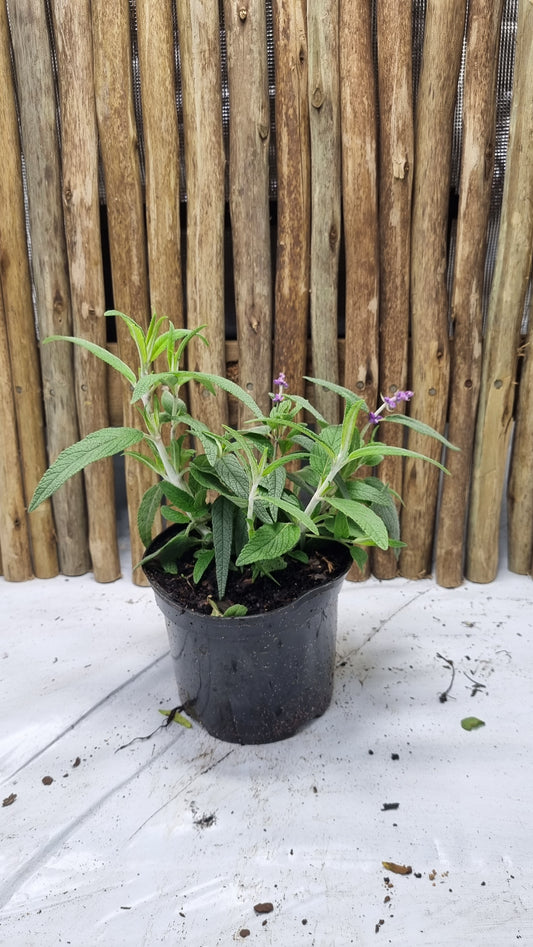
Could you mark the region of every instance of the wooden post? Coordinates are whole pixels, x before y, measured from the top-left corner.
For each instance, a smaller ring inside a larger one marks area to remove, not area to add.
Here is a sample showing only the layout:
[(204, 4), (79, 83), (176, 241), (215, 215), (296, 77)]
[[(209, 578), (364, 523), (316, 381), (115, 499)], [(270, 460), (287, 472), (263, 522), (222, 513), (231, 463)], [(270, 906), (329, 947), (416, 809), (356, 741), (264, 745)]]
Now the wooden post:
[[(60, 168), (55, 114), (56, 107), (45, 5), (27, 0), (17, 0), (9, 3), (24, 156), (26, 164), (33, 272), (40, 334), (41, 340), (52, 334), (71, 334), (72, 328), (67, 258), (63, 225)], [(79, 434), (74, 396), (73, 352), (71, 346), (55, 344), (40, 346), (49, 461), (54, 461), (61, 450), (77, 441)], [(87, 521), (82, 474), (65, 484), (54, 496), (53, 503), (60, 566), (63, 573), (73, 575), (84, 573), (91, 567), (87, 544)]]
[(306, 372), (309, 292), (310, 212), (310, 164), (308, 86), (308, 60), (305, 0), (273, 0), (276, 85), (275, 115), (276, 119), (277, 193), (278, 220), (275, 301), (274, 372), (286, 372), (290, 390), (303, 395), (304, 385), (302, 377)]
[(470, 0), (468, 20), (463, 106), (463, 133), (460, 192), (452, 296), (452, 314), (454, 337), (450, 392), (448, 437), (461, 451), (447, 453), (446, 462), (450, 475), (444, 478), (438, 522), (436, 557), (436, 577), (439, 584), (446, 587), (460, 586), (463, 578), (464, 541), (471, 471), (475, 425), (481, 374), (482, 342), (482, 303), (494, 153), (495, 127), (495, 98), (500, 27), (503, 0)]
[[(376, 406), (378, 382), (379, 264), (377, 149), (377, 105), (371, 34), (371, 1), (367, 0), (356, 4), (340, 0), (340, 72), (343, 207), (346, 279), (345, 326), (345, 361), (344, 384), (362, 397), (370, 409)], [(369, 576), (369, 562), (363, 572), (355, 565), (348, 577), (356, 582)]]
[[(511, 109), (510, 130), (500, 228), (493, 282), (490, 295), (474, 453), (474, 465), (469, 516), (466, 573), (470, 581), (491, 582), (496, 576), (499, 557), (499, 522), (512, 420), (520, 330), (526, 292), (531, 269), (533, 242), (533, 62), (533, 3), (527, 2), (519, 4), (513, 97)], [(521, 501), (522, 488), (516, 479), (513, 483), (514, 505)], [(529, 479), (531, 457), (525, 465), (524, 476)]]
[(533, 400), (533, 315), (530, 311), (527, 341), (521, 354), (523, 360), (520, 375), (520, 385), (516, 410), (516, 417), (508, 487), (508, 548), (509, 570), (521, 574), (533, 574), (533, 479), (531, 472), (533, 453), (533, 412), (531, 408)]
[[(415, 123), (415, 160), (411, 246), (411, 306), (412, 366), (410, 386), (416, 393), (411, 407), (413, 415), (443, 433), (445, 427), (448, 396), (449, 362), (448, 296), (446, 286), (447, 256), (447, 237), (453, 120), (467, 0), (428, 0), (423, 55)], [(408, 458), (405, 465), (403, 495), (405, 505), (402, 515), (402, 538), (408, 545), (401, 553), (400, 564), (402, 575), (413, 579), (430, 573), (431, 567), (439, 477), (437, 467)], [(442, 454), (439, 442), (410, 432), (408, 443), (410, 448), (436, 458)]]
[[(219, 12), (212, 0), (177, 0), (177, 11), (180, 40), (187, 199), (187, 326), (193, 328), (205, 324), (209, 347), (196, 340), (189, 346), (189, 368), (225, 375), (224, 344), (225, 335), (224, 314), (224, 172), (225, 164), (222, 129)], [(215, 398), (199, 386), (191, 391), (192, 412), (212, 428), (217, 429), (227, 421), (227, 399), (220, 391)]]
[(137, 33), (142, 94), (146, 197), (146, 214), (150, 304), (151, 312), (169, 318), (177, 328), (184, 325), (181, 258), (180, 211), (180, 163), (175, 81), (172, 11), (170, 2), (154, 4), (148, 0), (137, 0)]
[[(97, 115), (102, 162), (106, 189), (114, 304), (115, 308), (130, 315), (141, 325), (146, 325), (149, 310), (145, 228), (137, 136), (133, 99), (129, 7), (128, 0), (117, 0), (113, 5), (104, 0), (91, 0), (93, 32), (94, 71)], [(143, 551), (137, 527), (137, 511), (143, 495), (153, 481), (152, 474), (137, 461), (126, 458), (126, 483), (132, 559), (133, 566), (140, 561)], [(129, 364), (136, 365), (138, 361), (136, 346), (122, 320), (117, 320), (117, 336), (120, 357)], [(123, 422), (128, 426), (139, 425), (138, 412), (130, 405), (131, 389), (123, 383)], [(140, 569), (133, 572), (133, 581), (140, 585), (147, 584)]]
[[(75, 5), (68, 0), (52, 0), (61, 110), (63, 199), (74, 333), (102, 346), (106, 345), (105, 302), (100, 226), (100, 209), (98, 185), (98, 143), (94, 93), (91, 15), (89, 0), (79, 0)], [(94, 576), (97, 582), (113, 581), (120, 576), (120, 563), (117, 542), (113, 463), (110, 458), (88, 466), (84, 472), (89, 522), (89, 545)], [(76, 346), (74, 354), (76, 393), (81, 436), (108, 426), (109, 422), (106, 389), (106, 366), (87, 351)]]
[(23, 581), (33, 577), (22, 477), (19, 462), (18, 442), (9, 351), (2, 295), (0, 291), (0, 427), (2, 434), (0, 445), (0, 535), (1, 565), (6, 579), (10, 581)]
[[(267, 414), (270, 409), (269, 392), (272, 388), (272, 300), (269, 195), (269, 154), (270, 132), (265, 7), (263, 0), (249, 0), (237, 3), (231, 0), (224, 3), (231, 116), (230, 129), (229, 197), (231, 218), (236, 312), (239, 347), (239, 381)], [(248, 416), (245, 408), (239, 403), (239, 425)]]
[[(412, 87), (412, 1), (408, 0), (392, 3), (388, 0), (379, 0), (377, 7), (378, 86), (380, 114), (379, 155), (379, 248), (380, 252), (379, 363), (379, 384), (382, 395), (392, 396), (397, 389), (407, 389), (408, 336), (409, 332), (409, 288), (412, 190), (414, 158), (414, 141)], [(379, 477), (402, 496), (403, 464), (400, 457), (384, 459), (378, 470)], [(373, 573), (380, 578), (392, 578), (398, 573), (398, 561), (394, 552), (374, 549), (372, 556)], [(379, 438), (394, 446), (402, 446), (404, 433), (400, 426), (383, 425), (379, 433)]]
[[(339, 0), (308, 0), (309, 89), (311, 149), (311, 252), (310, 265), (311, 339), (313, 375), (339, 383), (338, 346), (338, 278), (341, 225), (341, 162), (340, 129), (339, 50)], [(338, 396), (317, 387), (314, 393), (315, 404), (329, 421), (337, 424), (339, 417)]]
[(345, 385), (364, 398), (370, 409), (375, 406), (377, 396), (378, 372), (379, 265), (376, 95), (371, 36), (371, 1), (367, 0), (356, 4), (340, 0), (340, 66), (343, 206), (346, 271)]
[[(0, 86), (3, 91), (0, 97), (0, 140), (2, 144), (3, 168), (0, 180), (0, 280), (10, 354), (14, 406), (16, 414), (20, 455), (26, 504), (28, 504), (39, 481), (47, 466), (40, 368), (34, 320), (25, 228), (19, 131), (15, 105), (10, 58), (8, 26), (5, 1), (0, 1)], [(38, 578), (48, 578), (58, 574), (58, 563), (51, 501), (45, 501), (30, 518), (28, 522), (34, 573)]]

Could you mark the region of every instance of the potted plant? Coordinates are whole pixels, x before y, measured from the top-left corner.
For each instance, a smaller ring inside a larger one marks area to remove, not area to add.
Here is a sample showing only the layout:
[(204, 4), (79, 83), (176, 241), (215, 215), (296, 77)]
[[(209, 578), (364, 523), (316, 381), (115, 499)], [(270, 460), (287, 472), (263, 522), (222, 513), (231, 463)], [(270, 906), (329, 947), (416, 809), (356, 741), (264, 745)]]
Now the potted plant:
[[(326, 711), (332, 695), (338, 591), (351, 563), (363, 567), (369, 546), (401, 548), (394, 491), (372, 474), (361, 475), (391, 455), (424, 457), (405, 448), (386, 445), (378, 440), (380, 422), (402, 424), (451, 446), (439, 433), (412, 418), (390, 412), (413, 393), (398, 391), (373, 413), (354, 392), (325, 380), (306, 379), (338, 394), (344, 405), (342, 424), (330, 424), (306, 398), (289, 393), (285, 375), (275, 378), (271, 412), (266, 416), (247, 392), (226, 378), (187, 369), (183, 364), (189, 342), (194, 336), (207, 344), (201, 329), (179, 329), (154, 315), (146, 332), (127, 315), (113, 311), (108, 314), (124, 320), (136, 344), (140, 364), (137, 372), (114, 354), (83, 338), (54, 336), (44, 341), (69, 341), (88, 349), (127, 379), (144, 428), (116, 427), (96, 431), (62, 452), (40, 480), (29, 507), (30, 512), (90, 462), (125, 451), (150, 467), (160, 478), (144, 495), (138, 513), (138, 528), (146, 549), (141, 563), (166, 619), (178, 686), (184, 709), (213, 735), (232, 742), (263, 743), (291, 736), (302, 724)], [(215, 398), (218, 389), (233, 395), (245, 405), (252, 419), (239, 429), (212, 430), (189, 413), (183, 394), (190, 383), (205, 387)], [(153, 522), (159, 511), (170, 525), (152, 541)], [(155, 370), (154, 363), (164, 357), (165, 371)]]

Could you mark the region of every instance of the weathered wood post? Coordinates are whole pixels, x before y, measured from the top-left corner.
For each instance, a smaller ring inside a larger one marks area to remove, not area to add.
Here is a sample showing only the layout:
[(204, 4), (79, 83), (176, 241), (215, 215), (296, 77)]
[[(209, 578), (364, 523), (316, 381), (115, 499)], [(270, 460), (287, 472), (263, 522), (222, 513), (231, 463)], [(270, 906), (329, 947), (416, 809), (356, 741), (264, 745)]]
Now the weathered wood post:
[[(226, 0), (224, 5), (227, 51), (228, 79), (231, 115), (230, 128), (229, 195), (231, 220), (237, 331), (239, 346), (239, 381), (266, 413), (270, 407), (269, 392), (272, 388), (272, 280), (269, 199), (269, 162), (270, 126), (265, 7), (263, 0), (248, 0), (242, 3)], [(238, 410), (239, 424), (247, 417), (246, 408), (239, 403)]]
[[(13, 47), (17, 73), (17, 87), (24, 155), (26, 164), (33, 275), (41, 343), (49, 334), (72, 334), (70, 292), (62, 206), (60, 165), (56, 121), (56, 104), (45, 5), (27, 0), (16, 0), (9, 5)], [(40, 352), (49, 462), (54, 461), (61, 450), (78, 440), (79, 432), (74, 395), (75, 387), (72, 347), (66, 344), (41, 345)], [(63, 486), (52, 499), (60, 567), (63, 574), (78, 575), (91, 568), (87, 540), (87, 518), (82, 474), (79, 474)]]
[[(74, 334), (106, 347), (105, 303), (98, 181), (98, 142), (95, 107), (91, 16), (89, 0), (80, 0), (75, 5), (66, 0), (52, 0), (52, 4), (60, 98), (62, 145), (62, 188)], [(101, 582), (113, 581), (121, 575), (117, 539), (113, 463), (110, 458), (90, 465), (84, 473), (89, 521), (89, 547), (95, 580)], [(81, 437), (107, 426), (109, 421), (106, 393), (106, 365), (85, 350), (77, 346), (74, 350), (75, 388)]]
[[(413, 96), (412, 89), (412, 1), (404, 0), (394, 3), (389, 0), (379, 0), (377, 7), (378, 86), (380, 119), (379, 134), (379, 243), (380, 295), (379, 318), (379, 388), (383, 395), (392, 396), (397, 389), (407, 389), (407, 375), (409, 320), (409, 290), (412, 194), (414, 162)], [(372, 561), (374, 574), (380, 578), (393, 578), (398, 572), (398, 561), (394, 552), (373, 549)], [(384, 459), (379, 469), (379, 476), (402, 496), (403, 463), (400, 457)], [(393, 446), (402, 446), (404, 433), (400, 426), (383, 425), (378, 437)]]
[[(309, 64), (308, 72), (311, 156), (311, 224), (310, 287), (310, 314), (313, 375), (339, 383), (338, 338), (338, 282), (341, 229), (341, 160), (339, 62), (339, 0), (308, 0), (308, 30)], [(317, 387), (314, 392), (314, 403), (329, 421), (335, 424), (339, 416), (338, 397), (333, 393)]]
[[(415, 417), (444, 433), (448, 400), (449, 360), (448, 294), (446, 289), (448, 212), (450, 191), (453, 120), (465, 19), (466, 0), (428, 0), (423, 54), (415, 121), (415, 162), (411, 243), (411, 319), (412, 351), (411, 388), (416, 392), (411, 408)], [(407, 544), (400, 557), (401, 575), (415, 579), (431, 571), (439, 476), (438, 469), (425, 462), (406, 458), (403, 492), (402, 538)], [(410, 448), (438, 459), (441, 454), (441, 444), (410, 431), (408, 442)]]
[[(516, 390), (516, 376), (521, 323), (532, 260), (533, 236), (533, 3), (519, 3), (513, 98), (511, 109), (510, 130), (500, 228), (493, 281), (489, 303), (474, 454), (474, 465), (468, 527), (466, 574), (471, 581), (490, 582), (496, 577), (499, 558), (499, 522)], [(515, 478), (513, 482), (513, 520), (524, 489), (529, 492), (530, 458), (523, 468), (527, 486)], [(514, 462), (520, 457), (520, 447)]]
[[(18, 444), (22, 469), (25, 501), (27, 506), (47, 465), (40, 367), (34, 321), (29, 264), (25, 230), (20, 142), (11, 69), (8, 24), (5, 2), (0, 4), (0, 85), (3, 91), (0, 97), (0, 138), (2, 142), (3, 170), (0, 178), (0, 283), (9, 349), (13, 402), (16, 413)], [(51, 501), (47, 500), (30, 518), (28, 523), (34, 574), (40, 578), (48, 578), (57, 574), (59, 568)]]
[(463, 101), (463, 134), (459, 204), (451, 308), (454, 333), (453, 355), (450, 388), (448, 437), (461, 451), (447, 453), (446, 463), (451, 475), (444, 478), (438, 522), (436, 557), (436, 576), (438, 584), (448, 587), (459, 586), (463, 580), (465, 531), (469, 496), (476, 414), (480, 387), (482, 352), (483, 289), (494, 155), (496, 105), (495, 98), (500, 27), (503, 0), (471, 0), (469, 7)]

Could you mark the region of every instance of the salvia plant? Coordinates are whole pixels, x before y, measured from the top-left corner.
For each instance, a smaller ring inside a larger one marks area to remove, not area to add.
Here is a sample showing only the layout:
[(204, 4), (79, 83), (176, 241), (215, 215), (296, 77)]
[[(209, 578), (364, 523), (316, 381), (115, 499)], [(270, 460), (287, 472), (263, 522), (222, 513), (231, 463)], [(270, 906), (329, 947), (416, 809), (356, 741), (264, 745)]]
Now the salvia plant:
[[(306, 378), (311, 383), (336, 393), (344, 404), (342, 424), (330, 424), (307, 398), (290, 393), (283, 372), (275, 380), (270, 413), (265, 415), (247, 391), (227, 378), (184, 368), (187, 345), (194, 336), (207, 345), (201, 328), (192, 330), (176, 328), (165, 319), (154, 316), (146, 332), (130, 317), (114, 310), (106, 314), (123, 319), (137, 347), (139, 365), (136, 371), (108, 350), (80, 337), (52, 336), (44, 342), (67, 341), (86, 348), (121, 374), (131, 386), (131, 401), (139, 411), (143, 428), (115, 427), (95, 431), (62, 452), (40, 480), (29, 507), (30, 512), (90, 463), (123, 452), (149, 467), (160, 479), (146, 491), (138, 510), (138, 526), (142, 542), (148, 547), (156, 514), (177, 526), (171, 539), (143, 562), (155, 557), (166, 571), (175, 574), (185, 553), (195, 559), (193, 578), (197, 583), (212, 563), (215, 567), (219, 598), (223, 599), (230, 570), (250, 567), (254, 579), (261, 574), (274, 577), (292, 560), (307, 561), (309, 548), (324, 539), (344, 545), (360, 568), (364, 566), (368, 547), (399, 550), (401, 546), (395, 491), (373, 474), (362, 475), (361, 468), (376, 469), (386, 456), (398, 455), (424, 459), (444, 470), (439, 462), (409, 449), (380, 442), (378, 434), (384, 423), (400, 424), (452, 446), (440, 433), (414, 418), (393, 412), (400, 402), (411, 400), (412, 391), (398, 391), (372, 413), (362, 399), (346, 388), (326, 380)], [(226, 425), (222, 432), (213, 431), (189, 413), (184, 393), (191, 382), (204, 387), (215, 397), (218, 389), (235, 396), (245, 407), (251, 419), (238, 429)], [(155, 370), (154, 363), (164, 357), (165, 371)]]

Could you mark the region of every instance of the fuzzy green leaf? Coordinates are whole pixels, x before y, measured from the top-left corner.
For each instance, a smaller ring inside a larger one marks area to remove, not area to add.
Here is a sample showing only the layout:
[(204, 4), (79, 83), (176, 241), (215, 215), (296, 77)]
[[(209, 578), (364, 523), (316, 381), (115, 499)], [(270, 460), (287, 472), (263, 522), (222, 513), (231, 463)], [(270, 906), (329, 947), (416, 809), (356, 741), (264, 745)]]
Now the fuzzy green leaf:
[(404, 415), (385, 415), (382, 420), (388, 423), (394, 423), (401, 424), (409, 428), (422, 435), (428, 436), (437, 440), (448, 448), (456, 451), (461, 450), (430, 426), (414, 418)]
[(262, 419), (263, 415), (259, 407), (251, 396), (238, 385), (228, 379), (221, 376), (198, 372), (190, 372), (191, 379), (205, 385), (209, 384), (214, 385), (231, 394), (247, 406), (256, 418)]
[(52, 335), (43, 340), (43, 344), (55, 341), (67, 341), (84, 348), (99, 358), (123, 376), (134, 387), (136, 382), (136, 377), (131, 368), (115, 355), (106, 349), (88, 340), (76, 337), (57, 335)]
[(350, 547), (350, 553), (352, 558), (362, 572), (365, 568), (368, 556), (367, 552), (363, 549), (355, 545)]
[(137, 517), (137, 522), (139, 534), (144, 546), (147, 547), (151, 541), (151, 533), (155, 517), (160, 509), (162, 500), (162, 489), (160, 483), (156, 483), (147, 490), (144, 495), (139, 506)]
[(215, 554), (214, 549), (209, 548), (198, 550), (196, 554), (195, 553), (196, 561), (193, 572), (193, 582), (198, 583), (213, 560)]
[(329, 504), (335, 509), (345, 514), (349, 519), (353, 520), (378, 547), (382, 549), (388, 549), (388, 535), (387, 530), (381, 518), (368, 507), (363, 504), (356, 501), (333, 497), (328, 497)]
[(248, 498), (250, 491), (250, 485), (248, 477), (239, 460), (234, 454), (229, 454), (217, 460), (213, 466), (215, 472), (225, 486), (236, 496), (242, 498)]
[(192, 513), (195, 509), (195, 502), (193, 497), (188, 493), (167, 481), (166, 481), (161, 484), (161, 490), (165, 497), (172, 505), (185, 512)]
[(304, 376), (305, 380), (309, 381), (317, 386), (322, 387), (339, 395), (344, 399), (349, 406), (360, 402), (360, 409), (367, 411), (368, 409), (365, 402), (351, 391), (344, 387), (326, 380), (314, 378), (308, 376)]
[(232, 502), (223, 496), (218, 496), (212, 505), (213, 544), (215, 555), (215, 563), (219, 599), (223, 598), (225, 593), (232, 550), (235, 508)]
[(91, 433), (80, 441), (62, 451), (54, 462), (44, 474), (37, 486), (27, 511), (32, 512), (44, 501), (57, 491), (64, 483), (91, 463), (112, 456), (141, 441), (144, 436), (142, 432), (133, 428), (107, 428)]
[(259, 528), (241, 551), (236, 562), (238, 566), (250, 564), (269, 559), (274, 559), (284, 555), (295, 547), (299, 541), (300, 531), (297, 525), (290, 523), (277, 523), (272, 525), (264, 525)]

